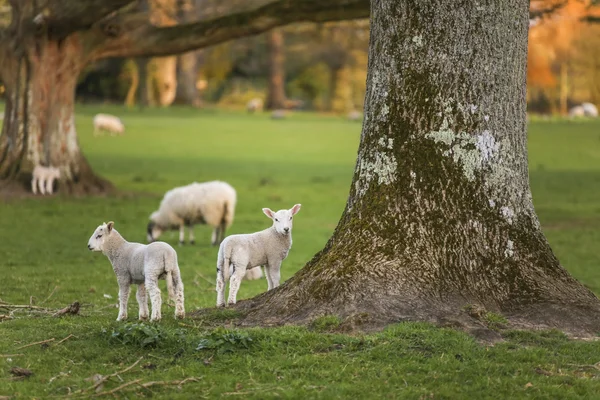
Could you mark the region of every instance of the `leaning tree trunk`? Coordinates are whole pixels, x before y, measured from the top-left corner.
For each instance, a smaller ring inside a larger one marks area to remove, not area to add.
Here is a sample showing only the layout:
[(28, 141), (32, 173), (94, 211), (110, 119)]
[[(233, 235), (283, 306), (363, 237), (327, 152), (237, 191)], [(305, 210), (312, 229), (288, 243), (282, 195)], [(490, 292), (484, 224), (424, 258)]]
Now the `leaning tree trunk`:
[(237, 306), (246, 312), (246, 323), (274, 324), (307, 320), (323, 314), (357, 316), (374, 324), (413, 319), (440, 322), (453, 320), (477, 327), (479, 323), (464, 312), (468, 304), (504, 314), (515, 327), (555, 327), (574, 333), (592, 333), (600, 331), (599, 300), (562, 268), (541, 231), (533, 206), (528, 180), (525, 100), (528, 17), (528, 0), (483, 0), (478, 2), (447, 0), (371, 1), (371, 32), (365, 115), (355, 172), (346, 209), (329, 243), (302, 270), (280, 287)]
[(15, 49), (5, 43), (2, 47), (0, 74), (6, 87), (5, 119), (0, 138), (0, 178), (3, 182), (2, 186), (11, 190), (28, 189), (32, 171), (35, 165), (59, 167), (61, 173), (59, 190), (71, 193), (92, 193), (103, 192), (111, 188), (110, 184), (94, 174), (79, 147), (75, 126), (74, 109), (74, 94), (78, 76), (82, 68), (82, 48), (76, 35), (72, 35), (59, 41), (28, 37)]
[(267, 34), (267, 40), (269, 56), (269, 67), (268, 88), (267, 99), (265, 103), (265, 108), (270, 110), (281, 109), (285, 108), (285, 104), (286, 98), (285, 93), (284, 46), (284, 39), (283, 32), (278, 29), (274, 29)]

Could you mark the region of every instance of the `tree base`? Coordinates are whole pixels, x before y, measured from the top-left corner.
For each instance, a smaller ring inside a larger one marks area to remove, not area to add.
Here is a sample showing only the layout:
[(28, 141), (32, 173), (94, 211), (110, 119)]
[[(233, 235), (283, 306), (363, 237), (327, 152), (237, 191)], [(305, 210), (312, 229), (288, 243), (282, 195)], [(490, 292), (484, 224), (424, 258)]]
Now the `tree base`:
[[(464, 300), (445, 301), (441, 302), (418, 299), (407, 299), (392, 301), (388, 299), (377, 306), (370, 304), (338, 304), (311, 302), (292, 311), (285, 311), (286, 307), (278, 304), (286, 288), (283, 286), (250, 299), (239, 301), (236, 305), (225, 308), (234, 314), (228, 321), (232, 325), (242, 327), (271, 327), (287, 325), (309, 325), (316, 319), (323, 316), (334, 315), (340, 318), (341, 322), (336, 331), (345, 333), (378, 331), (391, 324), (410, 321), (431, 323), (437, 326), (462, 330), (472, 335), (480, 341), (487, 343), (493, 343), (502, 340), (501, 331), (514, 329), (519, 330), (560, 330), (572, 338), (590, 338), (597, 337), (600, 330), (600, 307), (588, 304), (567, 304), (545, 303), (529, 305), (506, 314), (488, 311), (482, 306), (475, 304), (465, 304)], [(196, 311), (191, 317), (197, 319), (212, 320), (211, 315), (223, 309), (211, 308)], [(219, 318), (219, 324), (224, 322)]]

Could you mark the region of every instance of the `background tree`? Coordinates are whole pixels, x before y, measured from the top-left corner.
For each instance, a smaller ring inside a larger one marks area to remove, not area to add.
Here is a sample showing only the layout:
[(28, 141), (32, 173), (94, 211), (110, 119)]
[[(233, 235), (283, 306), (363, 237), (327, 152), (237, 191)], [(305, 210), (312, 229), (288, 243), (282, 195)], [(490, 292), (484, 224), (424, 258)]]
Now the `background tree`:
[(268, 64), (269, 67), (267, 96), (265, 104), (265, 108), (270, 110), (279, 109), (284, 109), (286, 100), (285, 87), (285, 47), (283, 30), (278, 29), (273, 29), (267, 34), (268, 54), (269, 61)]
[(73, 193), (106, 191), (111, 185), (93, 172), (79, 148), (74, 120), (74, 94), (78, 76), (86, 65), (99, 59), (111, 57), (151, 57), (178, 54), (240, 37), (256, 34), (296, 21), (324, 21), (366, 17), (368, 13), (368, 0), (335, 0), (324, 2), (313, 0), (279, 0), (268, 2), (243, 2), (242, 8), (230, 14), (208, 16), (193, 23), (161, 27), (152, 23), (148, 11), (139, 9), (135, 0), (50, 0), (46, 2), (31, 0), (10, 0), (10, 18), (5, 18), (0, 30), (0, 79), (5, 83), (6, 91), (5, 119), (0, 137), (0, 176), (4, 189), (23, 189), (35, 164), (58, 166), (61, 171), (61, 190)]
[(513, 327), (554, 327), (577, 334), (596, 334), (600, 327), (600, 302), (559, 264), (543, 234), (533, 207), (528, 179), (525, 93), (528, 21), (528, 1), (382, 0), (371, 3), (371, 32), (365, 116), (355, 171), (346, 208), (334, 233), (323, 250), (281, 287), (239, 304), (248, 323), (281, 323), (303, 321), (325, 314), (334, 314), (375, 325), (408, 319), (482, 327), (464, 310), (482, 308), (506, 315)]

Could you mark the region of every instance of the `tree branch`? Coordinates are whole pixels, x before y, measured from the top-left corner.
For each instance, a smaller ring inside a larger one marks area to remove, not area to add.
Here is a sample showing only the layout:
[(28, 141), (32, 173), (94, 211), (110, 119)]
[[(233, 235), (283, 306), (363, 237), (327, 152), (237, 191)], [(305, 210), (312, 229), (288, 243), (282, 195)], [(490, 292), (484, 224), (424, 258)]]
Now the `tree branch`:
[(37, 15), (33, 15), (34, 21), (37, 25), (46, 24), (51, 35), (56, 36), (65, 36), (76, 31), (88, 29), (96, 22), (122, 8), (130, 4), (137, 2), (139, 0), (77, 0), (73, 1), (59, 0), (49, 0), (45, 1), (40, 1), (41, 10), (36, 10)]
[(176, 54), (221, 43), (233, 39), (258, 34), (276, 27), (296, 22), (321, 22), (367, 18), (370, 12), (370, 0), (277, 0), (257, 8), (234, 13), (188, 24), (183, 24), (167, 27), (155, 27), (148, 22), (148, 14), (139, 12), (117, 16), (105, 20), (98, 24), (96, 41), (98, 46), (91, 58), (95, 59), (110, 57), (163, 56)]

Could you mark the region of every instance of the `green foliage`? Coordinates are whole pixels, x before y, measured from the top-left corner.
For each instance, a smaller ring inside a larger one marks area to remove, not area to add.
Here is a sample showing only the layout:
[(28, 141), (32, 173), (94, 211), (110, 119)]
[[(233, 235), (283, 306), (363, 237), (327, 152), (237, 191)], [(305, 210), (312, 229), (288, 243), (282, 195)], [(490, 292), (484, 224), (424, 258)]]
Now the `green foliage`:
[(218, 350), (219, 353), (228, 353), (240, 349), (248, 349), (253, 339), (245, 332), (236, 330), (229, 330), (221, 328), (218, 328), (203, 336), (197, 345), (196, 350)]
[[(141, 382), (179, 380), (192, 376), (204, 379), (181, 386), (152, 386), (151, 391), (132, 385), (130, 396), (176, 399), (234, 397), (247, 399), (284, 398), (401, 398), (490, 399), (594, 399), (600, 391), (600, 378), (594, 365), (600, 360), (600, 342), (572, 341), (559, 332), (501, 332), (506, 342), (485, 347), (464, 333), (420, 323), (400, 323), (371, 335), (334, 333), (337, 318), (327, 315), (309, 327), (230, 329), (229, 322), (237, 313), (228, 309), (211, 311), (199, 319), (174, 320), (174, 308), (167, 306), (163, 281), (163, 319), (157, 324), (115, 322), (117, 282), (106, 256), (88, 251), (85, 244), (98, 223), (114, 219), (116, 228), (130, 241), (144, 242), (147, 219), (167, 189), (196, 180), (224, 179), (239, 191), (235, 220), (227, 234), (257, 231), (270, 225), (260, 208), (284, 208), (300, 202), (304, 205), (294, 224), (294, 245), (282, 268), (282, 281), (287, 280), (326, 244), (344, 208), (356, 157), (361, 125), (349, 123), (342, 118), (295, 113), (286, 121), (272, 121), (265, 115), (177, 108), (130, 112), (119, 107), (77, 107), (76, 123), (84, 153), (96, 171), (116, 184), (123, 194), (109, 197), (63, 198), (59, 195), (5, 200), (0, 208), (1, 300), (13, 304), (30, 304), (57, 309), (79, 299), (82, 315), (55, 318), (21, 309), (0, 324), (0, 396), (19, 398), (65, 398), (70, 393), (93, 385), (88, 379), (97, 374), (108, 375), (124, 369), (143, 357), (139, 365), (104, 385), (107, 391), (138, 378)], [(530, 177), (535, 206), (553, 250), (566, 268), (595, 293), (600, 295), (600, 253), (596, 250), (600, 239), (600, 150), (600, 122), (571, 123), (558, 121), (532, 123), (529, 130)], [(210, 227), (197, 226), (195, 246), (177, 246), (177, 231), (166, 233), (160, 238), (175, 246), (185, 287), (187, 315), (199, 308), (214, 307), (216, 248), (210, 246)], [(99, 111), (120, 115), (128, 128), (125, 137), (92, 137), (91, 117)], [(263, 279), (243, 282), (237, 299), (249, 298), (267, 290)], [(235, 333), (231, 341), (214, 349), (195, 351), (201, 339), (222, 340), (225, 332)], [(25, 380), (13, 380), (9, 372), (14, 366), (30, 369), (35, 374)], [(129, 317), (138, 316), (134, 292), (129, 301)], [(229, 328), (218, 333), (204, 333), (216, 325)], [(18, 348), (54, 337), (48, 344)], [(146, 335), (141, 326), (157, 328)], [(130, 332), (127, 345), (119, 341)], [(10, 314), (0, 306), (0, 315)], [(141, 346), (147, 338), (153, 345)], [(110, 336), (119, 331), (119, 340)]]
[[(158, 325), (153, 325), (141, 323), (126, 323), (126, 324), (118, 326), (111, 331), (110, 336), (110, 340), (114, 343), (137, 346), (141, 348), (151, 348), (157, 346), (167, 338), (163, 328)], [(109, 333), (105, 329), (102, 333)]]

